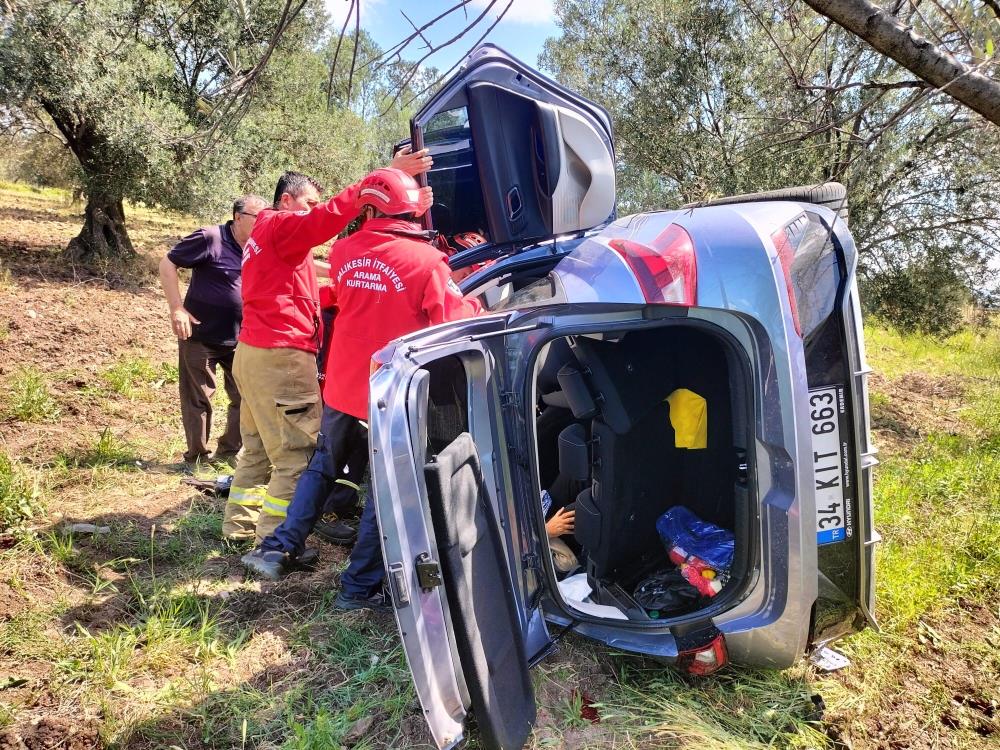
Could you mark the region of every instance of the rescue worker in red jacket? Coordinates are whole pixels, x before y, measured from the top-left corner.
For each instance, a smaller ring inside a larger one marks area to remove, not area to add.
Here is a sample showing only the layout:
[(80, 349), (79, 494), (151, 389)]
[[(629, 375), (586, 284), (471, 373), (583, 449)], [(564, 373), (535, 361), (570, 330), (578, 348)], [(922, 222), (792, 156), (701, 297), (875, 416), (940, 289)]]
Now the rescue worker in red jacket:
[[(234, 375), (243, 400), (239, 422), (244, 451), (239, 458), (224, 516), (223, 535), (229, 539), (264, 538), (283, 521), (300, 475), (307, 465), (320, 428), (321, 396), (317, 379), (316, 353), (321, 339), (319, 291), (311, 250), (337, 236), (357, 215), (360, 184), (352, 185), (323, 204), (319, 199), (321, 188), (314, 179), (296, 172), (287, 172), (278, 180), (272, 209), (260, 211), (242, 257), (243, 321), (234, 358)], [(428, 170), (432, 161), (425, 151), (414, 154), (407, 149), (394, 157), (393, 164), (415, 175)], [(428, 188), (414, 200), (429, 208), (431, 194)]]
[[(397, 169), (378, 169), (362, 181), (357, 201), (362, 211), (362, 229), (345, 239), (337, 241), (330, 250), (331, 284), (337, 308), (323, 389), (325, 408), (317, 449), (299, 483), (286, 519), (259, 547), (242, 558), (245, 565), (259, 574), (276, 580), (303, 554), (305, 540), (319, 516), (330, 490), (350, 458), (364, 448), (364, 466), (351, 459), (348, 472), (358, 478), (367, 466), (369, 371), (371, 357), (391, 340), (425, 327), (478, 314), (479, 303), (465, 299), (451, 278), (447, 257), (415, 221), (427, 207), (418, 201), (419, 189), (414, 179)], [(374, 502), (370, 498), (363, 509), (357, 538), (335, 605), (345, 609), (386, 606), (382, 591), (383, 565)]]

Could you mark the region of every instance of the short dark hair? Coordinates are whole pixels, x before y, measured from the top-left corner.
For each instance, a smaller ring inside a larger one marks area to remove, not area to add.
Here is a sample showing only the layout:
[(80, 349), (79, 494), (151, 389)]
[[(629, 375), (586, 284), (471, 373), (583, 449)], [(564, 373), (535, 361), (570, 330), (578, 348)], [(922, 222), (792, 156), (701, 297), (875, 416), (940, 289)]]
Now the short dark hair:
[(310, 185), (316, 189), (318, 193), (322, 194), (324, 190), (320, 183), (310, 176), (294, 171), (287, 171), (278, 178), (274, 196), (273, 207), (277, 209), (283, 193), (288, 193), (293, 197), (297, 197), (302, 194), (306, 187)]
[(389, 218), (398, 219), (411, 222), (419, 222), (419, 217), (415, 214), (411, 212), (400, 214), (386, 214), (373, 205), (367, 203), (363, 208), (371, 209), (372, 214), (371, 218)]
[(254, 194), (245, 194), (236, 199), (233, 204), (232, 212), (234, 216), (243, 212), (249, 203), (259, 203), (262, 207), (266, 205), (266, 200), (261, 196)]

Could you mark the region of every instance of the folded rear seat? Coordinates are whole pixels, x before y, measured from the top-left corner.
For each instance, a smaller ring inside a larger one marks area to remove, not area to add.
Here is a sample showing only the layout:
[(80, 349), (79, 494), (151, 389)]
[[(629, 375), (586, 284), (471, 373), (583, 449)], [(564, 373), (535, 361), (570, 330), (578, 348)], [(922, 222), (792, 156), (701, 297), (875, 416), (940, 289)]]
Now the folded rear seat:
[(655, 338), (636, 331), (619, 343), (577, 338), (572, 343), (573, 352), (584, 369), (600, 413), (591, 421), (591, 485), (577, 497), (575, 536), (587, 551), (588, 575), (595, 582), (616, 580), (664, 555), (655, 527), (657, 517), (678, 501), (681, 477), (680, 451), (676, 447), (665, 397), (673, 388), (671, 353), (663, 344), (662, 334)]

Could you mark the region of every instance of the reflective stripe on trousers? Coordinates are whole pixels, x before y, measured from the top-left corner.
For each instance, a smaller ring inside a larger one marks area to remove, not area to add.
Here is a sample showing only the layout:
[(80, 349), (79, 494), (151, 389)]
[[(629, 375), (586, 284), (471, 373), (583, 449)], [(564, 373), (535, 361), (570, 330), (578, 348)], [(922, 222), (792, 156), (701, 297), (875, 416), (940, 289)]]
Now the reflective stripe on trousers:
[(269, 515), (283, 517), (287, 516), (287, 511), (290, 501), (281, 499), (265, 494), (263, 497), (262, 511)]
[(253, 507), (259, 507), (263, 504), (266, 493), (266, 487), (260, 486), (249, 488), (245, 488), (232, 486), (227, 501), (240, 506)]

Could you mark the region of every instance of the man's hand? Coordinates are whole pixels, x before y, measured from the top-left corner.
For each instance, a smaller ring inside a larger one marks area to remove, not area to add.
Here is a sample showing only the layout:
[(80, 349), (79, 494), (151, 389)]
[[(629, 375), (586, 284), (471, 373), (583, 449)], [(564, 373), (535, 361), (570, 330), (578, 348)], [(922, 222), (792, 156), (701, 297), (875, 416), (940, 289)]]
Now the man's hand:
[(192, 335), (192, 326), (201, 323), (183, 307), (179, 307), (171, 312), (171, 325), (173, 331), (179, 340), (186, 340)]
[(433, 205), (433, 192), (431, 186), (421, 187), (418, 202), (418, 207), (415, 213), (416, 216), (421, 216)]
[(546, 523), (546, 530), (548, 537), (555, 538), (574, 531), (575, 525), (575, 510), (567, 510), (561, 507)]
[(414, 177), (428, 171), (433, 164), (433, 160), (427, 148), (417, 152), (412, 152), (411, 146), (407, 145), (398, 151), (392, 159), (390, 166), (400, 170)]

